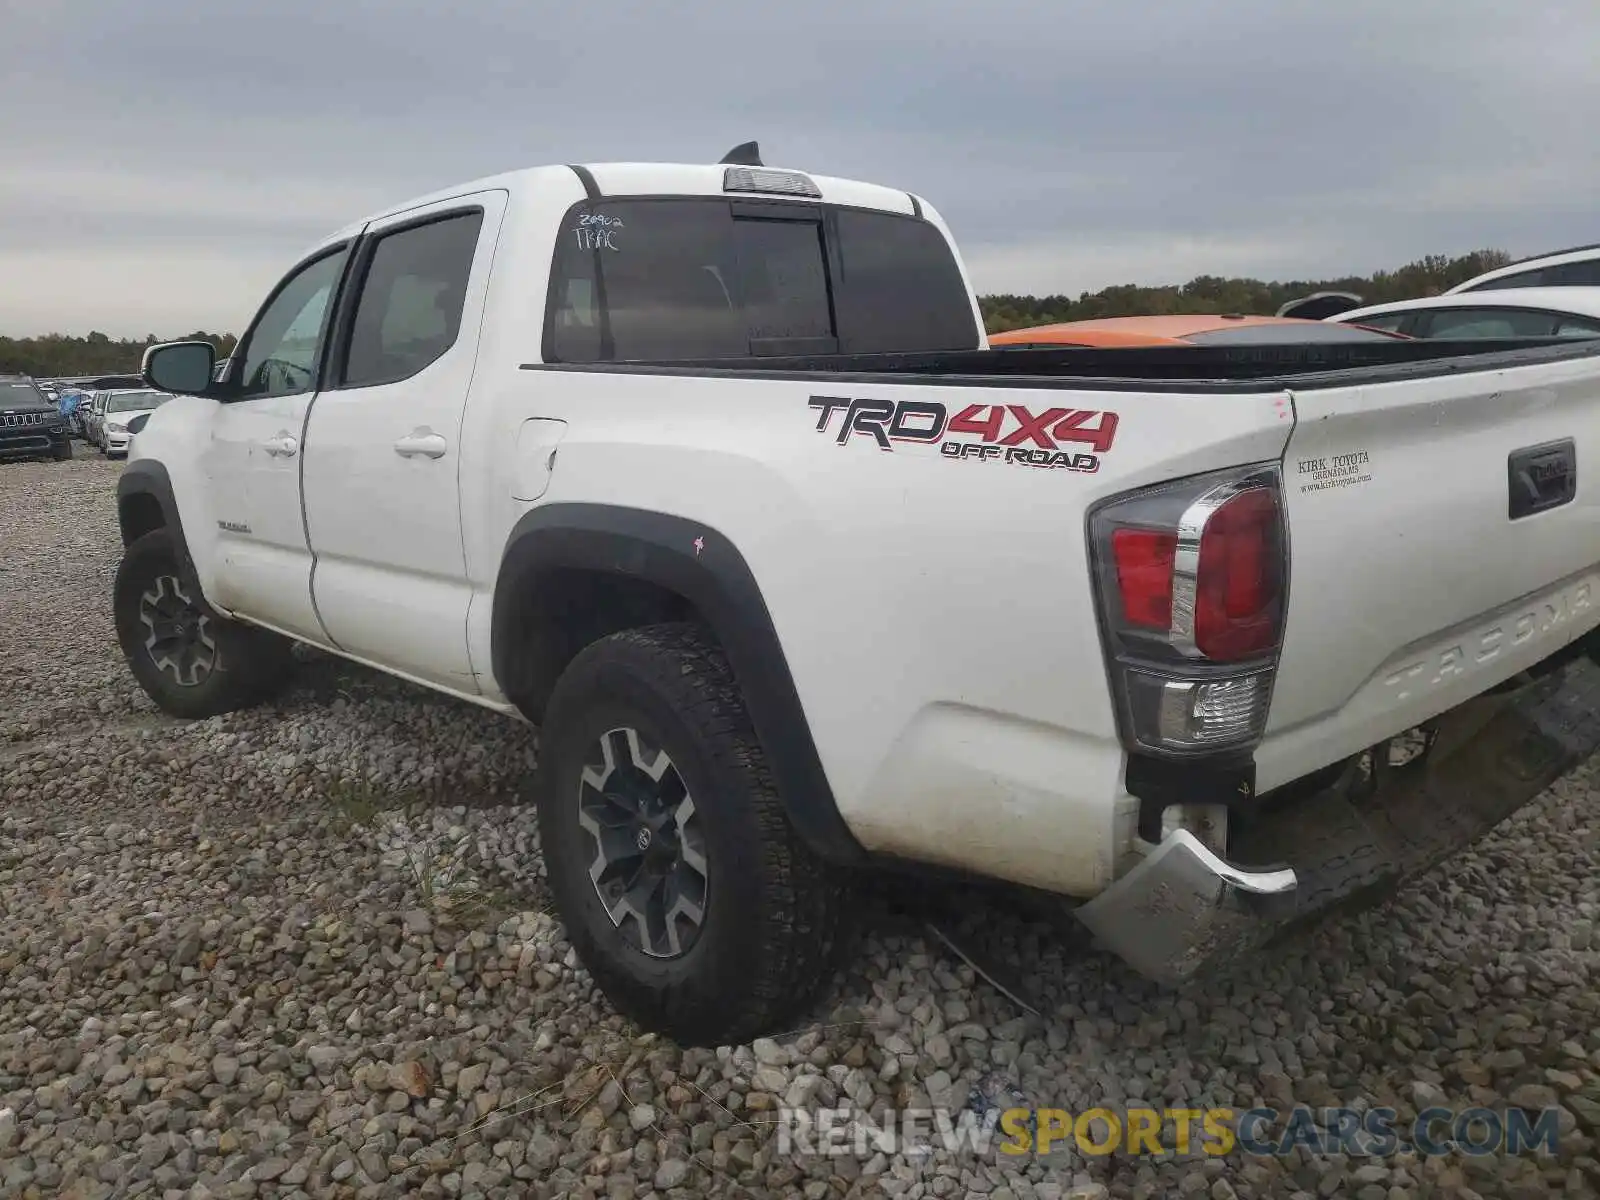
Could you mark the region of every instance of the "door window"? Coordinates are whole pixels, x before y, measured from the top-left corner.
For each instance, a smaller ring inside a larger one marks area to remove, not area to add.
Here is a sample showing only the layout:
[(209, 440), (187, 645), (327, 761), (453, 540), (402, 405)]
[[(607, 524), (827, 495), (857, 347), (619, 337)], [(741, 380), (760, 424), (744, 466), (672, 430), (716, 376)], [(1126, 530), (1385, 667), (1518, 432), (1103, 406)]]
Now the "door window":
[(232, 399), (249, 399), (305, 392), (313, 388), (331, 300), (344, 266), (349, 247), (342, 247), (305, 266), (290, 276), (263, 308), (239, 355), (243, 360), (239, 392)]
[(444, 355), (456, 341), (463, 314), (468, 283), (483, 218), (483, 210), (472, 210), (384, 234), (372, 249), (355, 312), (341, 383), (346, 388), (373, 386), (398, 382), (415, 375)]
[(1426, 336), (1435, 339), (1472, 339), (1542, 337), (1550, 334), (1553, 322), (1550, 314), (1532, 310), (1485, 308), (1434, 310), (1428, 325)]
[(1600, 336), (1600, 322), (1576, 317), (1565, 316), (1559, 318), (1553, 335), (1559, 337), (1589, 338)]

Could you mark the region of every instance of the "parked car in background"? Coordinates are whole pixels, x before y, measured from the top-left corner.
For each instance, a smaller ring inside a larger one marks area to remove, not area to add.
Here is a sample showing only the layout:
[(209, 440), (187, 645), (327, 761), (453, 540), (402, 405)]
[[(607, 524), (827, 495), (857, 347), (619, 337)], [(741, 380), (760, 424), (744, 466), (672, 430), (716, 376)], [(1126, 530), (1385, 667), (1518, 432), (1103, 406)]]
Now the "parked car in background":
[(1600, 287), (1600, 244), (1594, 244), (1528, 258), (1482, 274), (1448, 290), (1444, 295), (1526, 288), (1571, 287)]
[(1393, 334), (1369, 330), (1349, 329), (1330, 335), (1331, 327), (1322, 321), (1268, 316), (1187, 314), (1179, 315), (1104, 318), (1039, 326), (988, 335), (991, 349), (1033, 349), (1069, 346), (1104, 348), (1190, 345), (1213, 346), (1373, 341), (1393, 340)]
[(65, 424), (56, 405), (29, 376), (0, 376), (0, 458), (47, 456), (60, 460), (71, 459), (72, 451)]
[(1590, 338), (1600, 336), (1600, 287), (1571, 287), (1551, 288), (1519, 288), (1503, 291), (1473, 291), (1363, 307), (1328, 318), (1329, 322), (1381, 329), (1413, 338), (1434, 339), (1457, 339), (1548, 337)]
[(127, 424), (136, 417), (149, 414), (171, 398), (170, 394), (147, 388), (136, 390), (122, 390), (107, 392), (99, 426), (98, 444), (107, 458), (126, 455), (131, 435)]
[(87, 403), (81, 406), (84, 439), (92, 446), (98, 446), (98, 431), (101, 414), (106, 393), (102, 390), (96, 389), (87, 393)]
[(1291, 317), (1314, 320), (1320, 320), (1359, 307), (1365, 302), (1361, 295), (1349, 292), (1331, 290), (1313, 293), (1286, 303), (1277, 310), (1276, 315), (1280, 317)]

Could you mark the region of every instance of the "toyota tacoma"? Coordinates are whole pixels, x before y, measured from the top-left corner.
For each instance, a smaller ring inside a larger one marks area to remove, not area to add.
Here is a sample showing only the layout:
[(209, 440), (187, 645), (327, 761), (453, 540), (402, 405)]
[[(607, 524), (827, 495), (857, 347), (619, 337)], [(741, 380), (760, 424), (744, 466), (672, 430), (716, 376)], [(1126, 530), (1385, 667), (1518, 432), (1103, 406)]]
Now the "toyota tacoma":
[(598, 985), (624, 1013), (685, 1043), (725, 1044), (784, 1027), (829, 978), (855, 876), (883, 868), (960, 874), (1063, 896), (1101, 944), (1156, 981), (1182, 985), (1341, 902), (1369, 901), (1477, 837), (1591, 752), (1600, 738), (1600, 669), (1589, 659), (1600, 614), (1600, 512), (1588, 474), (1600, 458), (1600, 356), (1595, 345), (1541, 339), (990, 351), (963, 265), (937, 210), (908, 192), (766, 166), (747, 145), (716, 165), (606, 164), (518, 170), (397, 205), (332, 235), (284, 275), (220, 373), (207, 342), (168, 343), (145, 352), (145, 382), (176, 396), (141, 422), (117, 490), (124, 554), (115, 582), (115, 625), (133, 675), (163, 710), (196, 719), (259, 703), (285, 682), (298, 641), (539, 726), (541, 848), (566, 931)]

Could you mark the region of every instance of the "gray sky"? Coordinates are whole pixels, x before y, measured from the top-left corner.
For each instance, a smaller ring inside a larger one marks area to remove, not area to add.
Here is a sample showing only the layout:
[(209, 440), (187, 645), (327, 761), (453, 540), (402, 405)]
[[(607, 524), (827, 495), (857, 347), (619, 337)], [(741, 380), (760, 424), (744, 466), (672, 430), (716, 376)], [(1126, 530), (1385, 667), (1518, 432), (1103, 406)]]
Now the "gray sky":
[(365, 212), (434, 188), (520, 165), (623, 159), (713, 161), (737, 141), (759, 138), (766, 161), (916, 190), (949, 219), (980, 291), (1079, 292), (1117, 283), (1179, 283), (1201, 273), (1299, 279), (1394, 267), (1422, 255), (1496, 246), (1520, 255), (1600, 239), (1600, 157), (1593, 132), (1600, 107), (1600, 5), (1593, 0), (1056, 0), (858, 0), (551, 3), (546, 0), (276, 0), (247, 4), (237, 0), (0, 0), (0, 334), (104, 331), (117, 337), (240, 329), (268, 288), (307, 245)]

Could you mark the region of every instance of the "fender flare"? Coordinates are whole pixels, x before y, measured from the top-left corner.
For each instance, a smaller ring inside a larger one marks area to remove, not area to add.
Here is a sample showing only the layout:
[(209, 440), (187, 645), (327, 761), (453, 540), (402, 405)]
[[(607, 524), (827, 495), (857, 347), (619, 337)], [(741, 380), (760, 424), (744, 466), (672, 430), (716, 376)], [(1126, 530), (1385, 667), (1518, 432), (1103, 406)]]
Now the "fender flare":
[(162, 513), (162, 525), (173, 539), (186, 585), (199, 589), (198, 575), (190, 554), (170, 476), (164, 465), (154, 459), (140, 459), (127, 463), (117, 481), (117, 497), (119, 529), (124, 548), (144, 531), (129, 527), (127, 501), (135, 497), (149, 497), (155, 501)]
[(666, 589), (692, 604), (725, 651), (793, 827), (816, 854), (836, 865), (865, 862), (865, 852), (840, 815), (776, 630), (755, 577), (737, 547), (710, 525), (667, 514), (606, 504), (552, 503), (531, 509), (516, 523), (507, 539), (494, 594), (491, 633), (492, 670), (502, 692), (508, 695), (520, 602), (541, 573), (553, 569), (577, 569), (626, 576)]

